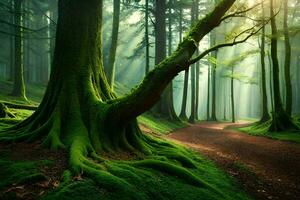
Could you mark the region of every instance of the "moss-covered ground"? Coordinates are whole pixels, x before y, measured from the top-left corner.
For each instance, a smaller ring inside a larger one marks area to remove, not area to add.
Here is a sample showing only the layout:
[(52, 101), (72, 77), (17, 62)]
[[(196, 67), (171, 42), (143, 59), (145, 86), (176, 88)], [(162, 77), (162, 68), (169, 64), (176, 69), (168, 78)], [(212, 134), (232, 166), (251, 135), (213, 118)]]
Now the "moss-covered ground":
[[(238, 130), (248, 134), (250, 135), (261, 136), (280, 140), (293, 142), (298, 143), (300, 144), (300, 132), (291, 130), (292, 131), (274, 132), (270, 132), (268, 131), (271, 125), (271, 121), (266, 122), (261, 124), (259, 123), (254, 123), (248, 126), (244, 127), (238, 128)], [(293, 118), (294, 122), (300, 127), (300, 122), (298, 118)]]
[[(68, 169), (68, 162), (67, 153), (60, 151), (52, 151), (44, 149), (36, 143), (32, 144), (21, 143), (17, 144), (0, 144), (0, 199), (38, 199), (49, 200), (56, 199), (63, 200), (90, 199), (88, 200), (99, 199), (115, 200), (132, 199), (176, 199), (180, 200), (205, 199), (209, 200), (216, 199), (249, 199), (249, 197), (242, 191), (237, 183), (224, 172), (216, 167), (213, 163), (194, 152), (185, 148), (169, 142), (163, 142), (162, 145), (174, 145), (179, 153), (174, 154), (174, 161), (171, 154), (166, 159), (167, 151), (161, 156), (155, 154), (155, 158), (150, 156), (139, 158), (121, 155), (105, 161), (106, 169), (103, 169), (103, 174), (108, 173), (119, 179), (123, 183), (121, 187), (112, 185), (112, 187), (103, 187), (96, 182), (97, 179), (91, 179), (82, 174), (74, 177)], [(148, 114), (139, 117), (139, 122), (155, 132), (165, 134), (175, 129), (180, 128), (186, 125), (181, 123), (173, 123), (166, 120), (156, 118)], [(32, 111), (20, 110), (12, 110), (16, 115), (18, 119), (0, 120), (0, 128), (13, 124), (25, 118), (32, 113)], [(4, 100), (20, 103), (21, 100), (12, 98), (5, 93), (3, 93)], [(37, 103), (39, 97), (36, 97)]]

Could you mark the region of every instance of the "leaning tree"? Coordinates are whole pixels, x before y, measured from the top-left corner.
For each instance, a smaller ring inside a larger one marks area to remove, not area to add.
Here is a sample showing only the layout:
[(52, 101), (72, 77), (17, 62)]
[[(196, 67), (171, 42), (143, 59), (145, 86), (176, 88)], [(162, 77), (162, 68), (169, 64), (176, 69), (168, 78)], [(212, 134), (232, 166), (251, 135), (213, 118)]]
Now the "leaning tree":
[[(224, 0), (217, 5), (212, 12), (197, 22), (172, 54), (157, 65), (131, 93), (118, 99), (111, 90), (104, 73), (102, 61), (102, 0), (72, 0), (66, 1), (60, 0), (58, 4), (59, 16), (57, 26), (56, 41), (52, 71), (45, 95), (40, 105), (33, 115), (24, 121), (0, 133), (0, 141), (42, 141), (43, 144), (52, 149), (66, 149), (69, 154), (69, 162), (72, 172), (77, 173), (82, 172), (96, 180), (100, 185), (122, 190), (131, 196), (136, 194), (132, 193), (129, 186), (124, 190), (125, 181), (112, 173), (109, 173), (109, 161), (105, 162), (102, 152), (109, 156), (115, 153), (130, 152), (139, 155), (157, 155), (162, 154), (171, 159), (177, 159), (183, 166), (192, 165), (188, 158), (177, 150), (169, 143), (142, 134), (137, 124), (136, 117), (148, 110), (159, 101), (161, 94), (175, 76), (189, 67), (191, 58), (195, 51), (200, 40), (213, 29), (220, 24), (225, 14), (236, 0)], [(172, 164), (152, 157), (151, 159), (132, 162), (134, 166), (146, 166), (156, 169), (167, 170), (178, 175), (196, 184), (205, 185), (202, 181), (193, 176), (190, 172), (179, 165)]]

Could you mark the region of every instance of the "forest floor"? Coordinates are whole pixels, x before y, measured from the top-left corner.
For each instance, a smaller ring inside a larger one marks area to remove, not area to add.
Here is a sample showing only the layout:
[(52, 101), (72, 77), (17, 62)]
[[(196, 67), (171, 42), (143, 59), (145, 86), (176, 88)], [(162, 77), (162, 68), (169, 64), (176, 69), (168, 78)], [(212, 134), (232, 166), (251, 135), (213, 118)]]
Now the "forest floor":
[(298, 144), (261, 137), (248, 135), (228, 128), (236, 128), (241, 126), (245, 126), (246, 122), (242, 122), (235, 125), (228, 123), (223, 123), (206, 122), (193, 125), (189, 127), (178, 130), (166, 136), (167, 138), (182, 144), (196, 150), (209, 159), (212, 159), (218, 166), (222, 168), (230, 175), (237, 179), (248, 193), (256, 199), (269, 199), (296, 200), (300, 200), (300, 145)]

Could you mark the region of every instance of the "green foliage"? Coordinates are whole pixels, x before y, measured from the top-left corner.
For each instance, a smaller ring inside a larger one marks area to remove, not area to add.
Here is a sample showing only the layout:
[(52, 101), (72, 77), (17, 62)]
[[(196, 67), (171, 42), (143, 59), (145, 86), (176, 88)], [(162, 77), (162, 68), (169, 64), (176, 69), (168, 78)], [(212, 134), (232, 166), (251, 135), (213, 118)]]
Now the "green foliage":
[[(272, 121), (270, 120), (266, 122), (261, 124), (259, 123), (255, 123), (249, 126), (237, 129), (248, 134), (257, 136), (261, 136), (270, 138), (275, 139), (286, 141), (294, 142), (296, 143), (300, 143), (300, 132), (293, 132), (289, 131), (279, 132), (269, 132), (269, 129), (271, 125)], [(299, 127), (299, 121), (298, 123), (295, 119), (294, 122), (294, 123), (298, 124)]]

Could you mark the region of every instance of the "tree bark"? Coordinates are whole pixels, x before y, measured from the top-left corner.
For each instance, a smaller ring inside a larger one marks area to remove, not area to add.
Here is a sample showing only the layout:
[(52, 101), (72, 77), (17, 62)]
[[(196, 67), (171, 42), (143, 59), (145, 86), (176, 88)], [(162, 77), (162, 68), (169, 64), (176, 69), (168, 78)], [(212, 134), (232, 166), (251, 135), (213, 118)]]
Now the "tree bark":
[(235, 123), (236, 121), (235, 112), (235, 108), (234, 93), (234, 77), (233, 79), (234, 72), (234, 68), (232, 65), (231, 70), (231, 101), (232, 117), (232, 123)]
[[(269, 120), (270, 118), (269, 112), (268, 109), (268, 102), (267, 95), (266, 82), (265, 57), (265, 26), (262, 27), (261, 43), (260, 50), (261, 68), (261, 81), (262, 99), (262, 116), (260, 120), (260, 123), (263, 123)], [(265, 19), (264, 10), (264, 6), (262, 2), (262, 12), (263, 12), (262, 16), (263, 22), (262, 22), (264, 25), (264, 17)]]
[(23, 53), (23, 43), (22, 34), (23, 36), (21, 25), (22, 27), (22, 0), (15, 0), (14, 3), (14, 12), (15, 10), (14, 22), (17, 26), (15, 28), (15, 50), (14, 54), (15, 52), (14, 80), (12, 94), (14, 96), (16, 96), (26, 100), (24, 77)]
[(293, 123), (291, 118), (286, 112), (283, 107), (283, 105), (281, 99), (280, 85), (279, 72), (279, 66), (277, 54), (277, 37), (278, 33), (276, 23), (275, 15), (274, 11), (273, 0), (270, 0), (270, 5), (271, 27), (272, 32), (271, 45), (271, 57), (273, 65), (273, 97), (274, 103), (273, 118), (271, 128), (270, 126), (270, 131), (281, 131), (291, 129), (298, 129), (298, 127)]
[[(236, 0), (224, 0), (208, 15), (197, 23), (172, 55), (161, 62), (145, 77), (142, 83), (129, 94), (121, 98), (116, 98), (110, 89), (104, 71), (102, 61), (102, 0), (91, 0), (87, 1), (77, 0), (61, 1), (59, 3), (59, 11), (54, 58), (50, 79), (44, 98), (38, 108), (32, 116), (8, 130), (1, 130), (0, 141), (6, 141), (15, 142), (27, 140), (34, 141), (34, 140), (43, 141), (44, 145), (53, 149), (64, 148), (68, 150), (70, 167), (74, 173), (83, 173), (94, 179), (103, 186), (115, 189), (119, 192), (125, 182), (105, 171), (105, 166), (109, 165), (110, 161), (101, 165), (105, 159), (100, 154), (105, 152), (111, 155), (115, 152), (127, 151), (135, 153), (143, 153), (147, 155), (159, 155), (158, 149), (162, 148), (168, 152), (172, 149), (171, 145), (142, 134), (137, 125), (136, 117), (148, 110), (157, 102), (164, 90), (176, 75), (189, 67), (188, 63), (197, 48), (196, 44), (208, 33), (214, 28), (220, 24), (222, 17)], [(190, 174), (180, 169), (180, 176), (195, 180)], [(132, 190), (125, 186), (128, 199), (133, 195)], [(162, 161), (154, 162), (147, 160), (146, 164), (164, 163)], [(95, 163), (97, 159), (100, 163)]]
[[(167, 9), (165, 0), (156, 0), (155, 17), (156, 20), (155, 25), (155, 64), (157, 65), (166, 58), (167, 43), (166, 36), (166, 9)], [(157, 114), (161, 117), (171, 120), (178, 120), (178, 118), (175, 112), (173, 101), (173, 91), (172, 82), (170, 82), (161, 96), (161, 100), (156, 104), (153, 110), (154, 110), (155, 114)]]
[(285, 106), (287, 114), (291, 117), (292, 115), (293, 96), (292, 91), (292, 86), (290, 73), (291, 69), (290, 70), (291, 60), (291, 48), (289, 32), (288, 21), (288, 0), (284, 0), (284, 18), (283, 25), (284, 33), (285, 53), (284, 71), (285, 77), (285, 88), (286, 96), (285, 94), (286, 102), (285, 100), (286, 108)]
[(106, 70), (107, 78), (110, 85), (112, 89), (114, 88), (115, 72), (115, 61), (118, 43), (119, 26), (120, 16), (120, 0), (114, 0), (113, 5), (113, 23), (112, 30), (111, 43), (110, 47), (109, 56), (107, 64), (107, 66), (105, 66)]
[(149, 50), (150, 46), (149, 41), (149, 0), (145, 0), (145, 46), (146, 50), (145, 55), (145, 75), (147, 75), (149, 73), (150, 69), (150, 55)]
[[(189, 77), (189, 69), (187, 69), (184, 71), (184, 75), (183, 92), (181, 108), (181, 111), (179, 117), (183, 120), (187, 120), (186, 108), (187, 104), (188, 85)], [(183, 9), (181, 5), (179, 12), (180, 10), (179, 23), (179, 38), (180, 44), (182, 41), (182, 36), (183, 28), (182, 24), (183, 18), (182, 11)]]

